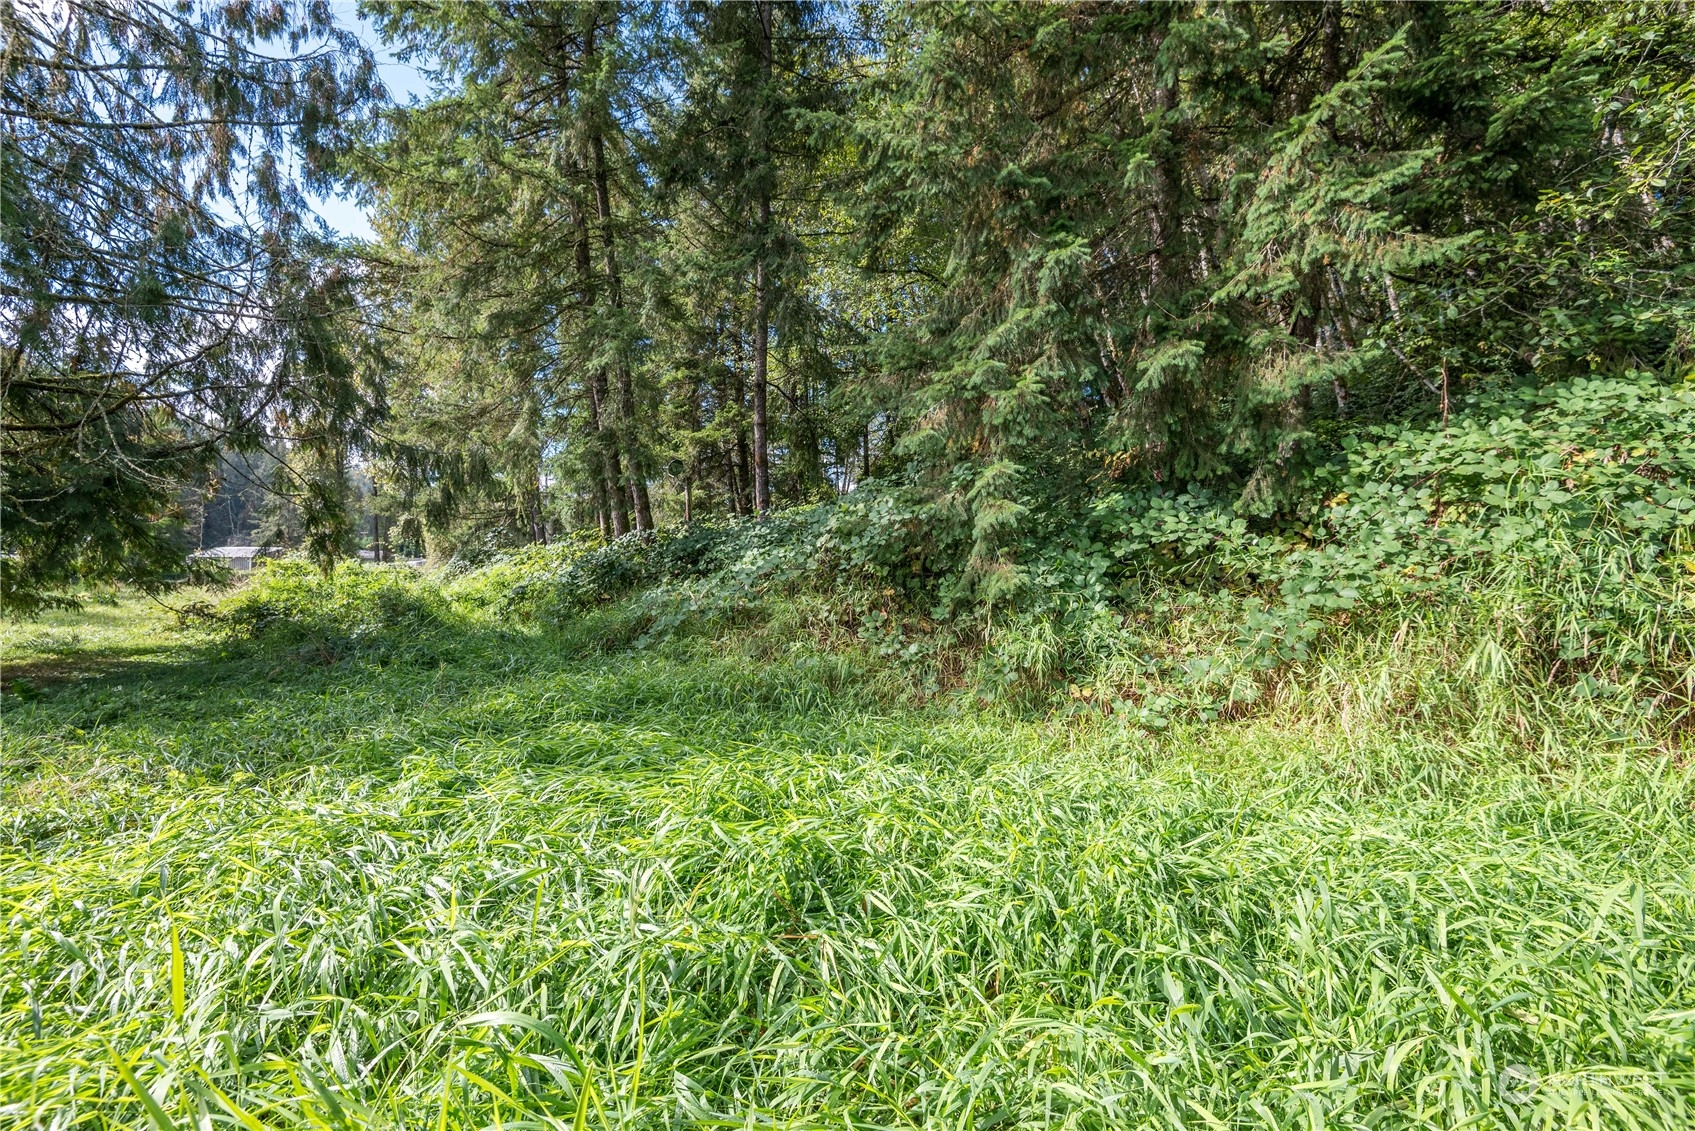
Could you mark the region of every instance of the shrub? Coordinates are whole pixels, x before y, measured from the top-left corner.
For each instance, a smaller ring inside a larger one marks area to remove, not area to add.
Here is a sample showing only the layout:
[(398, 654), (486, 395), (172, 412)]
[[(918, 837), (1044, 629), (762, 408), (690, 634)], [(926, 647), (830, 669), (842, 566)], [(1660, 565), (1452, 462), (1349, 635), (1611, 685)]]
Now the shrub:
[(303, 561), (281, 561), (264, 564), (249, 583), (217, 605), (215, 616), (234, 634), (276, 643), (302, 645), (331, 660), (351, 650), (377, 648), (390, 649), (456, 624), (458, 616), (435, 582), (407, 569), (346, 565), (327, 576)]
[(629, 535), (607, 543), (588, 533), (546, 546), (532, 546), (503, 554), (487, 565), (456, 577), (445, 587), (448, 597), (470, 608), (527, 623), (555, 622), (649, 589), (713, 578), (713, 586), (727, 599), (745, 598), (754, 587), (814, 570), (819, 557), (812, 539), (824, 508), (806, 506), (763, 519), (738, 518), (696, 522), (685, 528)]
[(991, 679), (1007, 685), (1038, 671), (1092, 682), (1085, 699), (1117, 698), (1125, 711), (1230, 710), (1260, 694), (1260, 671), (1310, 660), (1348, 634), (1420, 623), (1446, 638), (1469, 640), (1452, 659), (1455, 673), (1485, 666), (1513, 672), (1524, 695), (1549, 686), (1616, 703), (1620, 712), (1686, 707), (1695, 678), (1695, 592), (1691, 586), (1691, 537), (1695, 530), (1695, 387), (1633, 374), (1478, 394), (1448, 424), (1386, 431), (1351, 445), (1313, 481), (1321, 505), (1283, 525), (1256, 520), (1225, 497), (1199, 490), (1128, 490), (1101, 497), (1061, 544), (1039, 550), (1023, 615), (1010, 619), (989, 651)]
[(485, 566), (466, 573), (448, 583), (446, 592), (453, 600), (498, 618), (527, 623), (551, 623), (615, 600), (662, 579), (670, 563), (666, 550), (678, 537), (667, 533), (652, 535), (630, 534), (609, 543), (585, 533), (548, 545), (534, 545), (504, 553)]
[[(1552, 693), (1613, 715), (1683, 713), (1695, 684), (1695, 386), (1634, 374), (1477, 394), (1447, 424), (1386, 430), (1352, 441), (1310, 479), (1306, 511), (1267, 520), (1206, 489), (1129, 488), (1098, 495), (1025, 547), (1019, 588), (993, 609), (961, 602), (967, 538), (944, 507), (896, 482), (867, 484), (840, 502), (605, 541), (590, 536), (509, 551), (446, 580), (441, 595), (459, 608), (497, 619), (554, 625), (640, 595), (619, 618), (618, 639), (644, 645), (683, 629), (741, 624), (767, 596), (809, 589), (824, 596), (833, 621), (821, 634), (851, 638), (923, 677), (923, 687), (957, 686), (962, 649), (981, 645), (974, 676), (982, 692), (1048, 704), (1057, 688), (1073, 710), (1107, 712), (1149, 727), (1239, 713), (1291, 688), (1343, 655), (1363, 671), (1385, 654), (1373, 702), (1486, 716)], [(443, 603), (427, 583), (353, 571), (334, 583), (285, 566), (242, 595), (229, 615), (238, 623), (313, 622), (354, 637), (367, 625), (441, 615)]]

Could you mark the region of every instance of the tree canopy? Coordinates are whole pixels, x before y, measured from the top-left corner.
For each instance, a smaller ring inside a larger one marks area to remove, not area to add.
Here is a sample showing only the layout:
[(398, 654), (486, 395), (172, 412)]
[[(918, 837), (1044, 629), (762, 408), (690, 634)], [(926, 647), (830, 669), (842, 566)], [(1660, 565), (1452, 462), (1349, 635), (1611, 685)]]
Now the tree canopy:
[[(221, 452), (283, 444), (309, 536), (326, 562), (351, 536), (349, 470), (368, 473), (404, 535), (444, 556), (545, 541), (583, 527), (610, 538), (721, 514), (756, 514), (853, 492), (889, 499), (913, 565), (949, 609), (1014, 600), (1053, 541), (1107, 493), (1204, 489), (1267, 529), (1302, 525), (1324, 494), (1322, 469), (1356, 438), (1443, 418), (1460, 395), (1595, 375), (1681, 381), (1692, 365), (1691, 128), (1695, 110), (1695, 16), (1686, 4), (924, 4), (371, 3), (366, 11), (388, 49), (430, 71), (432, 94), (403, 108), (380, 99), (370, 52), (320, 5), (163, 7), (79, 2), (7, 12), (4, 283), (6, 602), (24, 608), (91, 576), (162, 577), (183, 551), (161, 518)], [(378, 238), (354, 250), (315, 235), (301, 187), (333, 182), (363, 194)]]
[(320, 557), (338, 552), (346, 526), (340, 469), (380, 403), (360, 358), (371, 343), (350, 331), (352, 268), (338, 260), (312, 220), (303, 187), (323, 180), (326, 156), (342, 144), (351, 118), (378, 92), (371, 54), (319, 4), (209, 5), (192, 10), (159, 4), (70, 0), (64, 3), (0, 7), (6, 136), (0, 150), (0, 369), (4, 382), (4, 490), (0, 494), (0, 594), (8, 608), (27, 611), (80, 582), (117, 578), (149, 586), (182, 568), (185, 542), (173, 531), (182, 489), (214, 472), (219, 451), (257, 451), (267, 440), (286, 440), (300, 455), (279, 487), (302, 497)]

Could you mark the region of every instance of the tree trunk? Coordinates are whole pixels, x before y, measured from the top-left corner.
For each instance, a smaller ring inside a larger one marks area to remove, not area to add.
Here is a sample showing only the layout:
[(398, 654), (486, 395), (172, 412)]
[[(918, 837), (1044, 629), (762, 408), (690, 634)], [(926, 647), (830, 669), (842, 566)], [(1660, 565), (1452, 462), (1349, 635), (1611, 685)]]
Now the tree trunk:
[(539, 470), (526, 485), (524, 502), (529, 536), (531, 544), (545, 544), (542, 510), (543, 506)]
[[(770, 508), (769, 457), (767, 403), (768, 350), (768, 299), (766, 274), (763, 261), (755, 265), (755, 328), (753, 345), (752, 402), (752, 445), (754, 510), (764, 516)], [(760, 212), (763, 226), (769, 220), (769, 203), (762, 198)]]
[[(644, 471), (638, 455), (633, 384), (628, 365), (620, 350), (616, 363), (618, 432), (628, 459), (627, 479), (624, 485), (633, 509), (636, 531), (652, 531), (653, 524)], [(622, 310), (621, 281), (617, 262), (603, 134), (599, 122), (592, 122), (589, 135), (594, 191), (603, 244), (603, 266), (606, 279), (608, 305), (615, 313)], [(585, 57), (592, 57), (595, 51), (592, 28), (585, 41)]]
[[(632, 378), (628, 365), (621, 354), (614, 365), (617, 382), (618, 433), (629, 459), (625, 484), (634, 513), (635, 529), (640, 532), (652, 531), (653, 523), (644, 472), (637, 454), (635, 416), (636, 412)], [(590, 138), (594, 167), (594, 183), (597, 209), (603, 235), (603, 255), (609, 305), (613, 311), (622, 311), (621, 282), (617, 264), (603, 138), (597, 129)]]
[(727, 488), (730, 513), (740, 516), (744, 513), (742, 473), (738, 457), (738, 444), (732, 439), (727, 439), (723, 442), (722, 453), (726, 473), (725, 482)]
[(621, 537), (630, 530), (630, 517), (626, 497), (622, 487), (622, 473), (616, 433), (603, 425), (603, 404), (607, 393), (604, 372), (590, 375), (590, 394), (591, 422), (597, 434), (601, 458), (601, 480), (597, 493), (607, 499), (613, 537)]
[(1148, 221), (1153, 247), (1149, 262), (1149, 290), (1156, 299), (1181, 286), (1181, 274), (1177, 265), (1181, 230), (1182, 144), (1175, 123), (1180, 93), (1175, 79), (1159, 88), (1157, 98), (1164, 131), (1153, 162), (1154, 190), (1147, 204)]
[[(761, 89), (756, 127), (757, 159), (761, 163), (756, 241), (757, 257), (754, 270), (755, 310), (752, 404), (753, 416), (753, 474), (754, 510), (762, 516), (768, 513), (771, 505), (767, 405), (769, 326), (769, 282), (766, 265), (771, 243), (771, 209), (769, 176), (771, 161), (765, 135), (766, 127), (764, 101), (769, 95)], [(772, 66), (772, 14), (770, 0), (759, 0), (756, 6), (759, 27), (762, 73), (768, 87)]]
[(1340, 80), (1341, 72), (1342, 6), (1340, 0), (1327, 0), (1324, 12), (1324, 32), (1322, 44), (1322, 74), (1326, 92)]
[[(1290, 329), (1291, 336), (1304, 347), (1316, 350), (1318, 346), (1320, 315), (1324, 300), (1323, 264), (1314, 262), (1303, 273), (1298, 292), (1297, 305)], [(1322, 11), (1321, 70), (1321, 96), (1335, 86), (1341, 76), (1341, 6), (1339, 0), (1327, 0)], [(1306, 397), (1309, 391), (1303, 387), (1302, 396)]]
[[(596, 502), (600, 512), (603, 537), (610, 531), (611, 537), (621, 537), (629, 531), (629, 514), (622, 487), (617, 433), (606, 421), (607, 384), (604, 369), (595, 366), (588, 374), (590, 421), (599, 467), (595, 488)], [(584, 295), (584, 307), (591, 310), (595, 303), (589, 230), (580, 210), (577, 214), (578, 226), (577, 265)]]
[(736, 362), (731, 371), (727, 402), (734, 405), (734, 433), (727, 441), (727, 455), (730, 468), (734, 512), (741, 516), (750, 512), (751, 472), (746, 423), (747, 392), (744, 366), (749, 353), (745, 337), (738, 332), (736, 336)]
[(591, 474), (591, 495), (598, 526), (603, 540), (611, 536), (610, 509), (604, 481), (599, 474)]

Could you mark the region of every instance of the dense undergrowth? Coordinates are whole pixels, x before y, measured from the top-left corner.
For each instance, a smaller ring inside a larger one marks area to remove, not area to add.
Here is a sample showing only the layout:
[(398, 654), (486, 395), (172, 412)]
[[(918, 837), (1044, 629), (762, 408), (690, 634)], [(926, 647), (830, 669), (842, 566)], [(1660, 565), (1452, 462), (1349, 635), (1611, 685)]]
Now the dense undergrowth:
[(1589, 384), (1487, 404), (1340, 456), (1324, 509), (1280, 526), (1198, 493), (1119, 498), (1063, 522), (1065, 549), (1030, 556), (1018, 597), (975, 617), (948, 607), (948, 522), (890, 485), (830, 507), (619, 542), (554, 545), (431, 573), (281, 564), (174, 627), (139, 603), (52, 618), (9, 638), (0, 862), (0, 1114), (19, 1127), (963, 1126), (1672, 1128), (1695, 1122), (1695, 779), (1682, 726), (1690, 692), (1689, 485), (1695, 466), (1695, 403), (1683, 386)]
[(997, 605), (964, 601), (972, 569), (958, 515), (898, 482), (872, 484), (837, 505), (796, 509), (766, 520), (722, 520), (652, 535), (527, 547), (476, 566), (454, 563), (439, 584), (397, 576), (328, 585), (300, 566), (241, 597), (224, 615), (237, 628), (313, 623), (333, 652), (364, 630), (346, 619), (364, 593), (372, 624), (465, 616), (513, 626), (559, 625), (592, 610), (619, 607), (617, 645), (649, 646), (678, 632), (710, 632), (757, 622), (773, 600), (820, 645), (867, 647), (922, 695), (961, 691), (1041, 710), (1099, 713), (1140, 729), (1264, 712), (1274, 700), (1318, 713), (1517, 733), (1520, 739), (1563, 727), (1672, 736), (1687, 719), (1695, 684), (1695, 385), (1639, 374), (1472, 395), (1450, 421), (1349, 440), (1306, 490), (1323, 503), (1293, 516), (1258, 517), (1240, 501), (1199, 490), (1100, 492), (1076, 510), (1055, 509), (1019, 556), (1024, 563)]

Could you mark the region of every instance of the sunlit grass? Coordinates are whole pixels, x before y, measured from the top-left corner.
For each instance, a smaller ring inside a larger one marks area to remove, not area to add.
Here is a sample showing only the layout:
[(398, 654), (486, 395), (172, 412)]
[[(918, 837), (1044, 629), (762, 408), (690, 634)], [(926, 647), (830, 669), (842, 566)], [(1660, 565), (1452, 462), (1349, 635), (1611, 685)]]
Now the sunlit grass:
[(50, 611), (28, 621), (0, 619), (0, 682), (10, 691), (15, 680), (23, 679), (25, 697), (38, 684), (105, 669), (124, 662), (174, 656), (192, 634), (182, 633), (175, 609), (192, 600), (217, 596), (199, 591), (174, 595), (169, 603), (132, 593), (95, 595), (74, 611)]
[(8, 698), (0, 838), (0, 1124), (25, 1126), (482, 1127), (668, 1125), (1215, 1127), (1684, 1127), (1695, 1123), (1695, 780), (1676, 751), (1591, 737), (1538, 752), (1299, 712), (1145, 738), (1101, 720), (1041, 721), (945, 701), (921, 711), (874, 694), (863, 660), (766, 639), (679, 642), (657, 653), (603, 654), (572, 638), (476, 630), (340, 657), (165, 636), (162, 624), (137, 622), (174, 653)]

